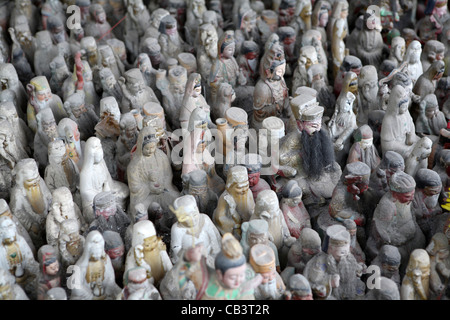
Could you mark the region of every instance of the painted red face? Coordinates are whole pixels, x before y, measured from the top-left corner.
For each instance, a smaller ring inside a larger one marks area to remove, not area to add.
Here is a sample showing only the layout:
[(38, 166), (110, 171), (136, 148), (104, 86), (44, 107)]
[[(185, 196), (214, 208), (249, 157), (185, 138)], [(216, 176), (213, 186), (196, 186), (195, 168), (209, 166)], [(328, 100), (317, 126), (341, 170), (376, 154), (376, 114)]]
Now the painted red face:
[(120, 257), (123, 256), (124, 252), (124, 246), (119, 246), (119, 247), (108, 250), (106, 252), (111, 259), (115, 259)]
[(254, 173), (248, 174), (249, 186), (252, 187), (258, 184), (258, 183), (260, 179), (260, 173), (258, 172), (256, 173)]
[(415, 190), (412, 190), (412, 191), (404, 193), (397, 192), (393, 191), (392, 193), (394, 198), (398, 201), (403, 204), (409, 204), (414, 198)]

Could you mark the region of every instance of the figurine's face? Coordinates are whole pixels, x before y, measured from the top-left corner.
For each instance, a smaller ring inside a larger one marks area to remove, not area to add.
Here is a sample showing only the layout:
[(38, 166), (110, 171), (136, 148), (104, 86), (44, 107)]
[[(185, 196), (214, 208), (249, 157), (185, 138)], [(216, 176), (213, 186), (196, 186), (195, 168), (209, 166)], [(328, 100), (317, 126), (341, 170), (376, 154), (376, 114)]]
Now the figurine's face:
[(319, 20), (318, 23), (319, 27), (326, 27), (328, 23), (329, 19), (329, 14), (327, 9), (321, 9), (319, 16)]
[(52, 100), (52, 93), (50, 89), (51, 88), (46, 88), (48, 89), (39, 90), (41, 91), (36, 91), (36, 97), (39, 102), (48, 102), (51, 98)]
[(96, 216), (102, 216), (106, 219), (109, 219), (109, 217), (115, 215), (117, 209), (115, 205), (108, 205), (110, 206), (100, 208), (96, 208), (96, 211), (95, 209)]
[(45, 266), (45, 273), (50, 276), (54, 276), (58, 274), (60, 266), (58, 261), (56, 261), (47, 266)]
[(348, 15), (348, 8), (349, 7), (345, 6), (341, 9), (340, 16), (340, 18), (343, 19), (347, 19)]
[(378, 92), (378, 84), (376, 80), (371, 80), (373, 81), (366, 81), (362, 87), (361, 90), (363, 92), (361, 92), (367, 100), (372, 101), (375, 99), (376, 99)]
[(51, 121), (43, 121), (42, 124), (42, 128), (46, 135), (50, 137), (56, 138), (57, 136), (57, 129), (56, 122), (53, 120), (49, 120)]
[(268, 272), (263, 272), (259, 274), (261, 274), (263, 279), (261, 283), (264, 284), (266, 284), (272, 281), (276, 278), (276, 272), (277, 272), (274, 267), (273, 270)]
[(74, 204), (73, 200), (68, 197), (70, 196), (63, 195), (56, 197), (56, 195), (53, 199), (54, 203), (52, 205), (53, 212), (55, 213), (55, 219), (60, 222), (61, 222), (70, 218), (73, 218), (72, 214), (74, 213)]
[(96, 22), (102, 24), (106, 22), (106, 15), (105, 11), (101, 10), (100, 10), (95, 13), (95, 18)]
[(156, 235), (152, 236), (151, 236), (144, 239), (143, 245), (144, 249), (151, 250), (153, 250), (157, 248), (158, 243)]
[(90, 247), (90, 257), (95, 260), (99, 260), (102, 257), (104, 253), (104, 242), (100, 239), (93, 239), (93, 241)]
[(193, 97), (195, 98), (200, 96), (201, 94), (201, 90), (202, 90), (201, 86), (196, 86), (198, 87), (194, 87), (192, 94)]
[(249, 189), (249, 184), (248, 180), (247, 180), (235, 184), (233, 188), (233, 193), (237, 195), (246, 195)]
[(409, 104), (409, 100), (407, 97), (406, 99), (402, 99), (400, 102), (399, 107), (399, 114), (405, 114), (408, 110)]
[(106, 252), (110, 258), (114, 260), (115, 259), (119, 258), (123, 256), (125, 252), (125, 250), (124, 246), (118, 246), (120, 247), (113, 248), (109, 250), (106, 251)]
[(249, 233), (247, 237), (247, 241), (250, 248), (257, 244), (266, 244), (268, 240), (268, 235), (265, 233)]
[(322, 122), (320, 118), (319, 120), (311, 121), (305, 121), (297, 120), (297, 125), (300, 131), (304, 131), (310, 136), (311, 136), (316, 132), (320, 131), (321, 130)]
[(369, 138), (365, 139), (361, 139), (360, 143), (360, 147), (363, 151), (364, 150), (373, 146), (373, 138)]
[(0, 226), (0, 236), (4, 243), (5, 242), (11, 242), (15, 241), (16, 232), (16, 228), (12, 220), (10, 219), (5, 219)]
[(153, 141), (148, 143), (143, 146), (142, 152), (144, 156), (148, 157), (154, 154), (156, 150), (157, 146), (157, 142), (153, 142)]
[(271, 73), (269, 69), (268, 74), (268, 78), (274, 81), (279, 81), (283, 79), (285, 72), (286, 67), (286, 63), (283, 63), (275, 68), (273, 72)]
[(237, 289), (244, 283), (245, 279), (246, 264), (241, 265), (241, 266), (233, 268), (226, 270), (224, 274), (219, 270), (216, 271), (217, 275), (219, 279), (224, 285), (226, 287), (230, 289)]
[(23, 185), (26, 190), (28, 190), (34, 188), (40, 187), (40, 176), (38, 170), (28, 170), (24, 172), (24, 180)]
[(260, 172), (255, 172), (257, 173), (252, 173), (248, 174), (249, 186), (251, 187), (255, 187), (253, 186), (257, 185), (260, 180)]
[(75, 118), (79, 118), (83, 113), (87, 112), (87, 109), (86, 109), (84, 104), (82, 104), (78, 106), (73, 106), (71, 109), (71, 111)]
[(116, 80), (113, 74), (110, 74), (110, 75), (103, 79), (102, 80), (103, 85), (104, 83), (105, 88), (111, 90), (114, 86), (116, 84)]
[(407, 204), (409, 204), (413, 201), (415, 192), (415, 190), (413, 190), (409, 192), (403, 192), (403, 193), (392, 191), (392, 196), (393, 194), (394, 199), (403, 204), (409, 205)]
[(298, 206), (302, 201), (302, 195), (298, 195), (298, 196), (291, 198), (292, 204), (294, 206)]
[(143, 82), (139, 81), (136, 79), (129, 79), (131, 80), (127, 81), (127, 87), (131, 94), (139, 94), (143, 93), (145, 86), (145, 85)]
[(229, 59), (233, 57), (235, 50), (235, 43), (232, 43), (228, 45), (223, 49), (222, 55), (225, 59)]
[(300, 13), (300, 17), (305, 23), (310, 24), (311, 21), (312, 9), (310, 1), (309, 3), (305, 3), (307, 4), (305, 5)]
[(132, 139), (130, 138), (135, 138), (138, 132), (137, 127), (137, 125), (133, 124), (134, 125), (129, 124), (125, 129), (125, 135), (126, 137)]
[(56, 42), (56, 43), (60, 43), (64, 42), (66, 38), (65, 37), (65, 31), (63, 26), (57, 26), (59, 27), (55, 27), (52, 31), (51, 29), (52, 35), (53, 37)]
[(350, 252), (350, 244), (343, 245), (339, 245), (331, 244), (331, 242), (328, 248), (328, 252), (327, 253), (332, 255), (337, 262), (339, 262), (341, 259), (347, 257)]
[(92, 151), (94, 158), (94, 164), (96, 164), (100, 163), (103, 159), (103, 151), (102, 146), (100, 142), (99, 140), (99, 142), (94, 144), (92, 148), (93, 149)]
[(398, 45), (394, 47), (394, 55), (397, 60), (401, 61), (403, 60), (406, 49), (405, 44), (401, 43), (403, 44), (398, 44)]

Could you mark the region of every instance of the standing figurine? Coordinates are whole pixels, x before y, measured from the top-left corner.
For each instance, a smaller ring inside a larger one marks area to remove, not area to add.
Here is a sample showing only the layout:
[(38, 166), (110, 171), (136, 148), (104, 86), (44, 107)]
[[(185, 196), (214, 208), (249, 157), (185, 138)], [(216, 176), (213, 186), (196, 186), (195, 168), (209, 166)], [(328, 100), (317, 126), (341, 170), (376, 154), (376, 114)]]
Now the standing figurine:
[(380, 267), (380, 275), (387, 278), (392, 280), (397, 286), (400, 290), (401, 284), (401, 279), (399, 269), (401, 262), (401, 256), (399, 251), (397, 247), (387, 244), (381, 247), (378, 254), (371, 262), (371, 264)]
[(405, 276), (403, 279), (400, 294), (401, 292), (401, 300), (428, 300), (430, 294), (429, 290), (430, 272), (431, 267), (430, 263), (430, 257), (425, 249), (416, 249), (411, 252), (406, 270)]
[(380, 7), (375, 5), (370, 5), (364, 14), (364, 26), (362, 30), (359, 34), (358, 41), (356, 48), (356, 55), (361, 58), (363, 65), (372, 65), (378, 68), (382, 62), (384, 43), (381, 33)]
[(39, 249), (38, 254), (38, 259), (40, 267), (36, 280), (37, 300), (44, 300), (46, 295), (47, 291), (53, 288), (61, 287), (61, 267), (58, 256), (58, 251), (53, 246), (49, 245), (44, 245)]
[(442, 232), (436, 232), (433, 236), (426, 249), (426, 250), (430, 257), (431, 266), (430, 279), (430, 300), (444, 300), (448, 299), (446, 292), (448, 287), (445, 287), (448, 283), (450, 275), (449, 244), (447, 237)]
[(347, 164), (353, 162), (359, 161), (364, 163), (369, 166), (372, 173), (380, 165), (381, 159), (379, 155), (373, 140), (373, 131), (369, 125), (365, 124), (360, 127), (355, 131), (353, 136), (354, 142), (352, 146), (349, 151), (347, 159)]
[(311, 220), (308, 212), (302, 201), (302, 189), (298, 185), (298, 183), (294, 180), (292, 180), (287, 183), (283, 189), (282, 193), (282, 197), (280, 203), (280, 207), (282, 211), (288, 228), (291, 235), (292, 236), (298, 239), (302, 233), (304, 228), (311, 228)]
[(122, 115), (119, 124), (121, 133), (119, 137), (116, 142), (116, 159), (118, 174), (118, 180), (127, 183), (127, 169), (128, 165), (131, 160), (131, 151), (135, 146), (137, 141), (138, 133), (138, 127), (137, 122), (131, 111)]

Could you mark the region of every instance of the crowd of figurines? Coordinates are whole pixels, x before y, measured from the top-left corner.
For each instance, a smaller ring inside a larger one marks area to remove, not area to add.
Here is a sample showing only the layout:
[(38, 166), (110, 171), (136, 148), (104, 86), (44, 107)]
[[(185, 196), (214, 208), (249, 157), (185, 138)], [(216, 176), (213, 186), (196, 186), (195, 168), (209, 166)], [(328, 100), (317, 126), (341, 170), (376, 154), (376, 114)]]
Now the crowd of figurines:
[(189, 300), (193, 299), (358, 300), (445, 300), (450, 298), (450, 77), (448, 69), (450, 44), (450, 15), (447, 0), (408, 1), (386, 0), (227, 0), (1, 0), (0, 11), (0, 298), (18, 300)]

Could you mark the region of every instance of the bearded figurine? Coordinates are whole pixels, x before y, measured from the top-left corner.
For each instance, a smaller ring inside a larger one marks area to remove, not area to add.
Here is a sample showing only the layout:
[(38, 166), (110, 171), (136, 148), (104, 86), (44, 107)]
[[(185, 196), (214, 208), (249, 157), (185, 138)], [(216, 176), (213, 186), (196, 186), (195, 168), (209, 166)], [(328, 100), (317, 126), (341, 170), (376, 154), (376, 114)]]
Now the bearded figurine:
[(209, 77), (210, 93), (211, 103), (215, 103), (220, 84), (225, 82), (231, 85), (234, 90), (239, 85), (246, 85), (246, 80), (234, 56), (236, 44), (234, 35), (234, 31), (230, 30), (223, 33), (218, 42), (217, 47), (217, 57), (212, 65)]
[(77, 123), (69, 118), (65, 118), (60, 121), (57, 127), (58, 134), (58, 138), (63, 140), (65, 143), (66, 153), (68, 157), (77, 165), (78, 169), (81, 169), (83, 164), (83, 157), (85, 141), (81, 141)]
[(138, 266), (144, 267), (146, 269), (147, 279), (153, 279), (154, 285), (158, 288), (162, 279), (171, 270), (173, 266), (163, 241), (157, 236), (156, 231), (152, 222), (148, 220), (146, 220), (135, 223), (133, 228), (132, 245), (126, 257), (125, 268), (125, 274), (129, 270)]
[(184, 23), (186, 40), (190, 45), (194, 46), (199, 27), (203, 24), (203, 14), (208, 10), (204, 0), (191, 0), (187, 2), (186, 19), (185, 25)]
[(125, 44), (127, 49), (130, 54), (130, 60), (133, 61), (135, 60), (139, 52), (139, 44), (146, 30), (150, 25), (150, 14), (148, 10), (145, 6), (142, 0), (134, 0), (128, 2), (124, 30), (123, 36)]
[(309, 86), (310, 84), (308, 80), (308, 72), (310, 68), (314, 65), (320, 63), (318, 62), (317, 51), (313, 46), (309, 45), (308, 46), (304, 46), (300, 49), (300, 53), (297, 62), (297, 66), (293, 73), (292, 88), (292, 92), (294, 92), (300, 87), (305, 86)]
[(423, 168), (418, 170), (414, 176), (416, 183), (416, 189), (411, 210), (419, 226), (426, 238), (426, 243), (430, 242), (433, 234), (436, 230), (437, 220), (439, 220), (439, 216), (443, 213), (442, 209), (439, 204), (439, 197), (442, 190), (442, 182), (439, 176), (439, 174), (432, 170), (425, 168)]
[(94, 230), (90, 232), (86, 238), (83, 254), (81, 256), (77, 261), (75, 265), (79, 268), (79, 273), (75, 275), (80, 277), (80, 285), (76, 286), (72, 289), (70, 299), (73, 300), (113, 300), (122, 291), (115, 281), (114, 269), (112, 265), (111, 260), (104, 250), (105, 240), (99, 231)]
[(428, 300), (430, 295), (430, 282), (431, 264), (430, 257), (426, 250), (419, 248), (411, 252), (406, 269), (406, 273), (402, 281), (401, 289), (400, 291), (402, 300)]
[(52, 92), (53, 92), (60, 97), (64, 97), (63, 85), (67, 78), (71, 76), (67, 64), (62, 55), (58, 55), (49, 63), (51, 73), (51, 77), (49, 81), (50, 87)]
[(353, 137), (354, 141), (355, 141), (349, 151), (346, 164), (359, 161), (364, 163), (370, 167), (371, 173), (380, 165), (381, 159), (375, 146), (373, 142), (373, 131), (369, 125), (363, 125), (354, 131)]
[(410, 154), (406, 157), (405, 162), (405, 172), (414, 177), (418, 171), (422, 168), (428, 168), (428, 158), (432, 152), (432, 148), (433, 144), (432, 140), (425, 136), (418, 140)]
[(252, 128), (257, 129), (261, 128), (263, 120), (269, 117), (274, 116), (281, 117), (285, 123), (290, 115), (288, 94), (288, 90), (284, 78), (286, 63), (283, 48), (278, 44), (273, 44), (270, 48), (267, 54), (261, 61), (262, 74), (255, 87), (253, 94), (253, 116), (251, 120), (251, 124)]
[(233, 232), (239, 240), (241, 237), (241, 224), (246, 221), (248, 221), (253, 213), (255, 203), (249, 185), (247, 170), (245, 167), (237, 165), (231, 168), (228, 172), (225, 191), (220, 196), (217, 207), (213, 214), (213, 220), (222, 235), (228, 232)]
[(156, 79), (156, 85), (162, 96), (162, 105), (164, 109), (166, 117), (170, 120), (170, 126), (172, 129), (176, 129), (180, 128), (180, 121), (186, 121), (181, 113), (183, 108), (183, 103), (187, 81), (187, 69), (181, 66), (177, 65), (168, 71), (166, 76), (165, 71), (161, 71), (161, 77), (159, 73)]
[(389, 183), (390, 191), (383, 196), (375, 209), (371, 226), (371, 231), (367, 242), (366, 249), (369, 259), (377, 254), (383, 244), (391, 244), (398, 248), (402, 258), (401, 268), (401, 273), (404, 272), (409, 256), (414, 249), (425, 247), (425, 237), (412, 214), (411, 205), (414, 198), (416, 183), (412, 177), (401, 171), (396, 173), (390, 178)]
[(52, 94), (49, 84), (45, 76), (38, 76), (33, 78), (27, 86), (27, 89), (29, 97), (29, 101), (27, 107), (27, 125), (31, 128), (35, 134), (37, 130), (37, 123), (36, 116), (42, 109), (49, 108), (53, 112), (54, 118), (57, 124), (63, 118), (67, 117), (67, 113), (64, 109), (63, 104), (60, 97), (56, 95)]
[(280, 300), (285, 296), (286, 286), (276, 268), (276, 259), (273, 250), (268, 246), (264, 244), (256, 244), (250, 249), (249, 258), (249, 262), (255, 272), (262, 275), (263, 280), (259, 286), (255, 288), (255, 299), (262, 300)]
[(414, 39), (407, 47), (402, 64), (403, 63), (406, 62), (408, 63), (406, 67), (407, 72), (411, 79), (414, 85), (419, 77), (421, 76), (424, 70), (420, 59), (422, 51), (422, 46), (420, 42)]
[(49, 108), (46, 108), (36, 115), (38, 125), (34, 140), (34, 158), (38, 163), (40, 170), (45, 170), (45, 168), (48, 164), (48, 144), (52, 141), (58, 138), (57, 126), (53, 114)]
[(45, 223), (52, 199), (51, 193), (39, 173), (37, 164), (35, 160), (27, 158), (19, 161), (16, 165), (13, 171), (13, 178), (17, 182), (11, 191), (11, 196), (10, 207), (12, 212), (19, 220), (28, 232), (36, 248), (38, 248), (45, 243)]
[(102, 94), (102, 98), (104, 98), (110, 96), (114, 97), (117, 101), (122, 101), (123, 97), (123, 94), (122, 89), (119, 83), (112, 72), (110, 68), (106, 67), (103, 68), (102, 67), (98, 73), (98, 75), (99, 79), (103, 93)]
[(121, 104), (121, 112), (124, 113), (131, 111), (133, 109), (138, 110), (142, 112), (143, 107), (145, 103), (150, 101), (152, 102), (159, 103), (157, 98), (151, 87), (146, 86), (143, 76), (138, 68), (134, 68), (125, 72), (123, 77), (121, 77), (118, 81), (122, 89), (123, 97)]
[(214, 62), (217, 57), (218, 47), (217, 45), (218, 41), (218, 36), (216, 28), (212, 24), (208, 23), (204, 23), (198, 27), (199, 36), (199, 40), (200, 44), (197, 48), (197, 55), (196, 53), (198, 67), (198, 71), (202, 77), (204, 83), (208, 82), (210, 71)]
[(48, 144), (48, 154), (49, 162), (45, 169), (44, 180), (46, 184), (51, 192), (61, 187), (66, 187), (72, 194), (77, 205), (81, 207), (81, 199), (79, 189), (79, 170), (76, 164), (68, 155), (66, 151), (66, 147), (64, 141), (60, 139), (52, 141)]
[(148, 54), (146, 53), (141, 53), (137, 56), (136, 61), (136, 66), (141, 72), (143, 76), (146, 86), (147, 86), (151, 87), (154, 92), (157, 96), (158, 100), (160, 100), (161, 102), (162, 97), (161, 96), (158, 92), (156, 84), (156, 78), (157, 72), (155, 68), (153, 66), (150, 58)]
[(11, 90), (14, 92), (17, 103), (15, 103), (15, 107), (17, 110), (18, 115), (26, 114), (27, 110), (28, 96), (24, 86), (19, 79), (18, 74), (16, 70), (16, 67), (9, 63), (0, 63), (0, 80), (2, 91)]
[(158, 202), (163, 209), (164, 214), (168, 214), (169, 210), (169, 206), (180, 194), (172, 181), (173, 174), (169, 158), (163, 151), (157, 148), (157, 144), (159, 140), (156, 136), (156, 130), (150, 126), (145, 126), (139, 133), (136, 145), (136, 150), (127, 168), (127, 172), (128, 184), (130, 188), (130, 212), (133, 216), (135, 204), (143, 203), (145, 208), (148, 208), (152, 202)]
[(440, 111), (438, 101), (436, 95), (433, 93), (431, 93), (422, 98), (420, 102), (420, 113), (418, 117), (415, 122), (416, 130), (417, 133), (421, 133), (427, 136), (434, 141), (436, 141), (440, 135), (440, 130), (447, 127), (447, 121), (444, 112)]
[(123, 75), (125, 71), (125, 67), (122, 62), (117, 56), (109, 45), (103, 44), (104, 45), (99, 45), (97, 50), (98, 52), (98, 59), (97, 68), (93, 67), (95, 71), (97, 71), (102, 68), (109, 68), (113, 73), (116, 80), (118, 80)]
[(378, 95), (379, 89), (378, 82), (377, 69), (371, 65), (367, 65), (362, 67), (358, 78), (357, 113), (356, 111), (357, 118), (356, 118), (358, 127), (368, 123), (368, 118), (371, 111), (379, 109), (379, 102)]
[(62, 224), (64, 220), (72, 219), (77, 222), (79, 230), (84, 232), (87, 228), (87, 224), (77, 204), (73, 200), (72, 194), (68, 188), (64, 187), (56, 188), (52, 193), (52, 204), (46, 219), (46, 227), (45, 225), (47, 243), (58, 249), (59, 239), (61, 232)]
[(82, 202), (82, 208), (83, 215), (89, 224), (94, 219), (93, 202), (95, 196), (102, 191), (110, 191), (114, 193), (116, 197), (118, 205), (122, 208), (126, 208), (126, 204), (130, 194), (129, 189), (127, 185), (118, 181), (114, 180), (109, 172), (103, 157), (104, 154), (101, 142), (97, 137), (91, 137), (86, 142), (84, 156), (83, 166), (80, 172), (80, 191)]
[(177, 58), (178, 54), (191, 51), (190, 47), (181, 37), (178, 30), (178, 23), (176, 19), (171, 15), (167, 15), (162, 18), (160, 22), (159, 29), (160, 34), (158, 38), (158, 42), (161, 48), (161, 52), (164, 57), (166, 61), (171, 58)]
[(406, 50), (406, 42), (404, 38), (400, 36), (397, 36), (392, 39), (391, 43), (391, 47), (389, 57), (386, 59), (392, 62), (394, 67), (395, 68), (399, 67), (402, 63), (403, 62)]
[(76, 219), (65, 219), (61, 221), (57, 243), (59, 254), (61, 258), (62, 269), (65, 273), (67, 269), (70, 265), (74, 265), (81, 256), (83, 252), (84, 247), (85, 239), (81, 234), (79, 223)]
[(347, 159), (349, 150), (351, 146), (351, 139), (354, 132), (357, 128), (356, 120), (356, 116), (353, 111), (353, 103), (356, 97), (353, 93), (341, 91), (341, 93), (336, 101), (335, 111), (328, 124), (328, 128), (335, 152), (336, 158), (336, 162), (338, 162), (341, 167), (345, 164)]
[(279, 167), (275, 177), (282, 187), (289, 179), (295, 179), (303, 191), (303, 201), (305, 205), (325, 203), (327, 199), (331, 199), (334, 188), (338, 182), (342, 172), (341, 168), (335, 161), (334, 151), (332, 142), (327, 130), (322, 128), (322, 119), (324, 108), (318, 105), (315, 98), (311, 96), (304, 95), (298, 97), (301, 101), (292, 105), (292, 111), (296, 120), (297, 125), (297, 129), (291, 132), (280, 140), (279, 161)]
[(207, 263), (210, 267), (214, 267), (214, 260), (216, 256), (220, 251), (221, 245), (221, 237), (219, 231), (213, 223), (210, 217), (205, 214), (200, 212), (194, 197), (190, 195), (186, 195), (175, 199), (174, 204), (173, 211), (176, 216), (178, 221), (172, 225), (171, 232), (170, 252), (172, 261), (175, 265), (180, 258), (180, 253), (199, 243), (204, 243), (204, 255), (207, 256)]
[(34, 54), (36, 50), (37, 46), (36, 39), (34, 36), (36, 32), (31, 32), (27, 17), (23, 14), (19, 14), (12, 25), (8, 30), (10, 34), (13, 34), (12, 39), (16, 39), (16, 43), (20, 46), (24, 53), (27, 61), (28, 61), (30, 66), (34, 64)]
[(120, 122), (120, 129), (121, 133), (119, 137), (116, 142), (116, 154), (115, 154), (117, 166), (118, 173), (117, 173), (119, 181), (126, 182), (127, 177), (126, 172), (127, 167), (131, 159), (131, 152), (136, 143), (138, 134), (138, 128), (135, 117), (129, 112), (122, 115)]
[(89, 6), (89, 10), (90, 20), (89, 18), (84, 26), (85, 36), (91, 36), (99, 43), (105, 42), (105, 41), (114, 37), (114, 34), (110, 32), (111, 26), (107, 20), (106, 13), (102, 5), (96, 3)]
[(22, 288), (30, 299), (36, 299), (36, 289), (35, 285), (36, 277), (39, 271), (39, 263), (36, 261), (30, 248), (22, 236), (17, 233), (15, 223), (8, 217), (4, 216), (0, 218), (0, 237), (1, 241), (0, 246), (0, 269), (7, 270), (9, 274), (15, 278), (15, 282)]
[(21, 160), (29, 157), (24, 149), (23, 149), (21, 144), (16, 142), (16, 138), (14, 129), (6, 119), (0, 119), (0, 164), (2, 181), (1, 182), (1, 188), (2, 198), (9, 199), (11, 187), (13, 186), (12, 171), (17, 163)]
[(66, 98), (64, 102), (64, 107), (70, 119), (76, 122), (80, 131), (80, 138), (84, 141), (95, 134), (95, 130), (94, 129), (99, 120), (99, 118), (95, 111), (93, 104), (87, 104), (85, 101), (83, 92), (75, 92)]

